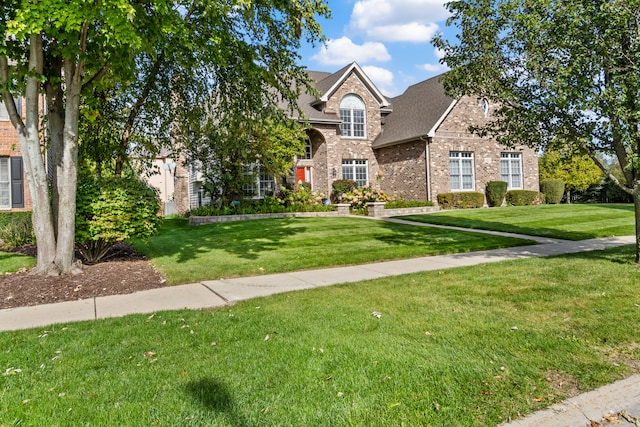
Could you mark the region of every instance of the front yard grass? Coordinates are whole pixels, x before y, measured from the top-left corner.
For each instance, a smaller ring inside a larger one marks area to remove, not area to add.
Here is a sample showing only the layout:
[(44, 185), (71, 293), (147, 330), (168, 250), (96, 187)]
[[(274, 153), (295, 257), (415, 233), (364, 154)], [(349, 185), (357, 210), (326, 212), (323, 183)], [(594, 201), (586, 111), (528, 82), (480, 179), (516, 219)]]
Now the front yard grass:
[(494, 425), (558, 402), (567, 396), (615, 381), (640, 370), (640, 272), (632, 263), (631, 246), (611, 250), (541, 259), (529, 259), (401, 276), (271, 296), (212, 311), (181, 311), (55, 326), (49, 328), (0, 333), (0, 425), (49, 425), (330, 426), (437, 426)]
[(135, 248), (149, 257), (170, 284), (190, 283), (204, 280), (286, 272), (298, 270), (358, 264), (431, 255), (476, 251), (535, 243), (527, 240), (507, 238), (477, 233), (470, 233), (391, 223), (363, 218), (324, 218), (320, 217), (254, 220), (197, 226), (189, 226), (185, 219), (167, 219), (156, 235), (146, 240), (132, 241)]
[(36, 263), (35, 258), (29, 256), (16, 253), (6, 252), (0, 251), (0, 274), (16, 272), (22, 269), (29, 269), (35, 266)]
[(398, 218), (433, 224), (456, 226), (472, 229), (480, 229), (501, 231), (569, 240), (581, 240), (602, 237), (635, 235), (633, 204), (563, 204), (561, 205), (549, 205), (453, 210), (441, 211), (435, 214), (403, 216)]

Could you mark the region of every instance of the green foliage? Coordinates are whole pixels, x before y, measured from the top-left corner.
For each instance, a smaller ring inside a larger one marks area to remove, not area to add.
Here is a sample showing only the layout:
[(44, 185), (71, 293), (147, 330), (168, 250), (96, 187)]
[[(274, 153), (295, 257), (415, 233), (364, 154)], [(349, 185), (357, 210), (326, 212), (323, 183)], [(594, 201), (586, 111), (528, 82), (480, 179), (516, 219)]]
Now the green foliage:
[(367, 203), (374, 202), (389, 202), (395, 200), (395, 196), (387, 194), (380, 190), (370, 187), (365, 187), (361, 188), (356, 188), (353, 190), (343, 194), (342, 199), (343, 203), (350, 203), (352, 209), (357, 210), (365, 208)]
[(493, 207), (499, 207), (503, 204), (507, 190), (508, 186), (507, 182), (501, 181), (489, 181), (486, 186), (486, 197), (488, 206)]
[(4, 213), (0, 213), (0, 241), (4, 242), (5, 246), (12, 247), (17, 247), (35, 243), (35, 239), (32, 222), (31, 212), (6, 212)]
[(458, 208), (462, 209), (469, 208), (479, 208), (484, 206), (484, 194), (479, 192), (463, 192), (457, 193), (441, 193), (437, 195), (438, 205), (443, 209), (447, 209)]
[(603, 172), (588, 155), (572, 152), (568, 149), (558, 150), (549, 149), (539, 158), (539, 172), (541, 182), (547, 180), (561, 180), (564, 184), (564, 189), (569, 191), (580, 190), (584, 190), (597, 183), (603, 178)]
[(505, 197), (507, 205), (512, 206), (523, 206), (538, 205), (543, 202), (543, 194), (539, 192), (531, 190), (511, 190), (507, 192)]
[(289, 190), (283, 187), (277, 197), (272, 196), (268, 196), (261, 200), (246, 199), (231, 203), (218, 207), (210, 205), (204, 206), (194, 209), (187, 213), (187, 216), (210, 216), (233, 215), (243, 215), (292, 212), (319, 212), (334, 211), (334, 207), (323, 203), (325, 197), (323, 193), (313, 192), (309, 190), (306, 186), (298, 186), (296, 191)]
[(562, 198), (564, 194), (565, 184), (562, 180), (552, 179), (548, 179), (540, 181), (540, 190), (544, 195), (545, 199), (545, 203), (552, 204), (557, 204), (561, 203)]
[(332, 186), (332, 199), (335, 203), (338, 194), (344, 194), (353, 191), (358, 188), (358, 184), (353, 180), (343, 179), (333, 181)]
[(135, 237), (148, 237), (154, 233), (160, 221), (158, 214), (160, 210), (160, 204), (156, 190), (137, 178), (109, 178), (97, 179), (93, 177), (83, 177), (79, 180), (76, 215), (76, 231), (77, 247), (87, 262), (93, 263), (97, 262), (106, 255), (109, 250), (116, 242)]

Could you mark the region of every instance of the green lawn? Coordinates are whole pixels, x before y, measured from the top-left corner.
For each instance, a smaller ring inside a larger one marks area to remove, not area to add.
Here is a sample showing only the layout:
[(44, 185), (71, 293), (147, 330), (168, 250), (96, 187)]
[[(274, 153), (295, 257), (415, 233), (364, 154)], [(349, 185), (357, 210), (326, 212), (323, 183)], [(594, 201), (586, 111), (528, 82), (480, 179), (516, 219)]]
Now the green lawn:
[(389, 223), (362, 218), (298, 218), (255, 220), (190, 227), (185, 220), (175, 219), (166, 220), (158, 234), (144, 241), (133, 241), (135, 248), (148, 256), (170, 284), (187, 283), (222, 278), (275, 273), (307, 269), (358, 264), (388, 260), (440, 254), (466, 252), (534, 243), (526, 240), (506, 238), (484, 234), (460, 232), (432, 228)]
[(571, 240), (581, 240), (602, 237), (630, 235), (635, 235), (634, 212), (632, 204), (567, 204), (562, 205), (548, 205), (513, 207), (451, 210), (425, 215), (404, 216), (399, 218), (434, 224), (457, 226), (473, 229), (493, 230)]
[(32, 257), (15, 253), (5, 252), (0, 252), (0, 274), (15, 272), (22, 269), (29, 269), (35, 266), (36, 263), (34, 258)]
[(530, 259), (394, 277), (272, 296), (217, 310), (168, 312), (56, 326), (44, 329), (0, 333), (0, 425), (193, 426), (456, 426), (493, 425), (561, 401), (568, 393), (588, 390), (637, 372), (640, 355), (640, 271), (632, 263), (632, 247), (545, 259)]

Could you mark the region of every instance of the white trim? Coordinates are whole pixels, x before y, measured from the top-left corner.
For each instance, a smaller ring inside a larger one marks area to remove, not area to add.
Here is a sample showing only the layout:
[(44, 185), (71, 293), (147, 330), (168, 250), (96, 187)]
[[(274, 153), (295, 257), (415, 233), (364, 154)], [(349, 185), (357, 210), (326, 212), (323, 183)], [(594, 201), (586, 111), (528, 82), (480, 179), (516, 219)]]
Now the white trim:
[(434, 125), (427, 135), (428, 136), (432, 138), (435, 136), (435, 132), (436, 132), (438, 128), (446, 118), (451, 111), (457, 103), (459, 101), (455, 100), (454, 99), (442, 116), (440, 118)]
[(390, 103), (382, 93), (377, 88), (355, 61), (353, 62), (331, 88), (324, 93), (320, 99), (323, 102), (327, 102), (331, 95), (341, 86), (352, 71), (355, 71), (368, 89), (379, 101), (380, 107), (386, 107), (390, 105)]

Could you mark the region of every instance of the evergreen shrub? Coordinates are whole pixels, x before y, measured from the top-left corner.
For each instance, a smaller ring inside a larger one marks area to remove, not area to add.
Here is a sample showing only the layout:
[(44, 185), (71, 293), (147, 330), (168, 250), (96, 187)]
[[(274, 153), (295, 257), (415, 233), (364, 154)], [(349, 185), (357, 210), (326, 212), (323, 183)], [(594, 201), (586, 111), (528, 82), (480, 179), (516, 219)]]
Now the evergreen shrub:
[(540, 191), (544, 194), (545, 198), (545, 203), (550, 204), (560, 204), (565, 190), (565, 185), (563, 181), (554, 179), (540, 181)]
[(493, 207), (498, 207), (502, 206), (507, 190), (508, 186), (507, 182), (503, 181), (489, 181), (486, 186), (486, 197), (488, 206)]
[(543, 203), (544, 198), (542, 193), (536, 191), (530, 190), (509, 190), (505, 196), (507, 205), (514, 206), (519, 206), (538, 205)]

